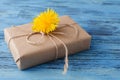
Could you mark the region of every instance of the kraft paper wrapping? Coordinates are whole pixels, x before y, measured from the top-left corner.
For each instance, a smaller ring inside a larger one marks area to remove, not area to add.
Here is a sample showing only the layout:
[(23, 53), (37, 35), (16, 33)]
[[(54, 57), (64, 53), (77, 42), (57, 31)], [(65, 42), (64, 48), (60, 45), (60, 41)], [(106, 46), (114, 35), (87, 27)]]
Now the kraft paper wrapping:
[[(32, 45), (27, 43), (26, 40), (26, 36), (22, 36), (24, 37), (19, 37), (11, 40), (9, 44), (9, 47), (16, 63), (19, 69), (25, 69), (39, 64), (47, 62), (53, 60), (55, 60), (56, 54), (55, 46), (53, 44), (48, 38), (49, 37), (43, 36), (45, 37), (41, 40), (41, 44), (39, 45)], [(77, 24), (73, 24), (74, 28), (75, 26), (78, 31), (78, 33), (76, 36), (75, 31), (73, 28), (67, 27), (56, 29), (55, 33), (56, 32), (62, 32), (65, 34), (53, 34), (57, 37), (63, 41), (66, 45), (68, 49), (69, 53), (69, 55), (78, 52), (85, 50), (90, 48), (91, 36)], [(18, 26), (7, 28), (4, 31), (5, 36), (5, 40), (7, 43), (8, 44), (9, 39), (12, 37), (17, 36), (22, 34), (26, 34), (32, 32), (31, 28), (32, 24), (31, 23), (27, 23), (29, 24), (26, 24)], [(65, 56), (65, 50), (62, 44), (57, 40), (53, 38), (53, 39), (56, 43), (58, 47), (58, 58), (61, 58)], [(64, 16), (60, 17), (60, 24), (69, 24), (76, 23), (68, 16)], [(35, 41), (39, 41), (41, 35), (37, 34), (30, 38), (30, 40)], [(60, 27), (62, 26), (57, 26)]]

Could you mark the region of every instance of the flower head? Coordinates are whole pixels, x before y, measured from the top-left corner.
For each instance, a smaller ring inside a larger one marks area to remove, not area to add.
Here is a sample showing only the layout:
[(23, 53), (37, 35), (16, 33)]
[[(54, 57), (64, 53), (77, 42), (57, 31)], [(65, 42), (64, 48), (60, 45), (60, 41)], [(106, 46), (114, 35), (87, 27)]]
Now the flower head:
[(40, 15), (39, 15), (33, 19), (33, 23), (32, 30), (35, 32), (42, 32), (48, 34), (50, 32), (54, 31), (56, 28), (59, 22), (59, 17), (57, 13), (53, 10), (52, 9), (48, 9), (45, 11), (40, 13)]

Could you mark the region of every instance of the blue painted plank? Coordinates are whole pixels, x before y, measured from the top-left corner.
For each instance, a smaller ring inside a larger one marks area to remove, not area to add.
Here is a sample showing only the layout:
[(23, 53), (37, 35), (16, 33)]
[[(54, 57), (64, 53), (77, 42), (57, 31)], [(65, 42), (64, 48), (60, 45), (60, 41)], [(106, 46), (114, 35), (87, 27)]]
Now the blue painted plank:
[[(0, 80), (40, 80), (71, 80), (119, 80), (120, 78), (119, 73), (120, 75), (120, 22), (120, 0), (68, 0), (70, 1), (62, 0), (51, 0), (53, 1), (47, 0), (1, 0), (0, 3)], [(67, 74), (65, 75), (61, 75), (62, 71), (64, 62), (63, 58), (61, 59), (37, 66), (23, 71), (18, 70), (16, 65), (8, 48), (5, 42), (4, 43), (4, 38), (3, 29), (12, 25), (19, 25), (31, 22), (34, 17), (39, 14), (39, 12), (44, 10), (49, 7), (54, 9), (61, 15), (68, 15), (70, 16), (77, 22), (91, 35), (92, 35), (91, 48), (90, 50), (84, 51), (71, 56), (69, 56), (69, 70)]]

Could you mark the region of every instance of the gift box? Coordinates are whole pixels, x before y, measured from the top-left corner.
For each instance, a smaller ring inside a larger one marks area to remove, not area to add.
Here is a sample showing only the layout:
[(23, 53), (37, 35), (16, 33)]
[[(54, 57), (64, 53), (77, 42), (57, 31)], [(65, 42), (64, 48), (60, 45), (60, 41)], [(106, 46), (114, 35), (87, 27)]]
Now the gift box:
[[(31, 27), (32, 27), (32, 23), (30, 23), (22, 25), (11, 27), (4, 29), (5, 40), (8, 45), (13, 56), (14, 60), (16, 63), (19, 69), (24, 69), (35, 66), (36, 65), (51, 61), (56, 59), (57, 58), (61, 58), (65, 57), (65, 49), (64, 44), (66, 45), (68, 51), (68, 55), (77, 53), (78, 52), (89, 49), (90, 48), (91, 36), (83, 29), (73, 20), (68, 16), (61, 16), (60, 19), (60, 21), (57, 29), (52, 33), (50, 33), (56, 37), (51, 37), (50, 39), (47, 35), (45, 36), (41, 39), (41, 35), (39, 34), (35, 34), (29, 38), (30, 41), (34, 41), (35, 42), (40, 41), (40, 44), (36, 45), (29, 44), (26, 40), (27, 35), (32, 32)], [(63, 43), (62, 43), (58, 40), (61, 40)], [(57, 55), (56, 53), (57, 51)], [(59, 39), (56, 39), (57, 38)], [(51, 39), (53, 40), (50, 40)]]

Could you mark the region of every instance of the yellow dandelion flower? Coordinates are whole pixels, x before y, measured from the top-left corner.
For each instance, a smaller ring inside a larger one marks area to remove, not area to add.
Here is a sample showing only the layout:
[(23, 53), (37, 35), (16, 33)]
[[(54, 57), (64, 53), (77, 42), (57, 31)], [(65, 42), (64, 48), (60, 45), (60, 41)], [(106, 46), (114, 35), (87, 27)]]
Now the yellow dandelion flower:
[(44, 32), (42, 33), (48, 34), (50, 32), (54, 31), (56, 28), (59, 22), (59, 17), (57, 13), (52, 9), (48, 9), (45, 11), (40, 13), (40, 15), (39, 15), (33, 19), (33, 23), (32, 30), (35, 32)]

